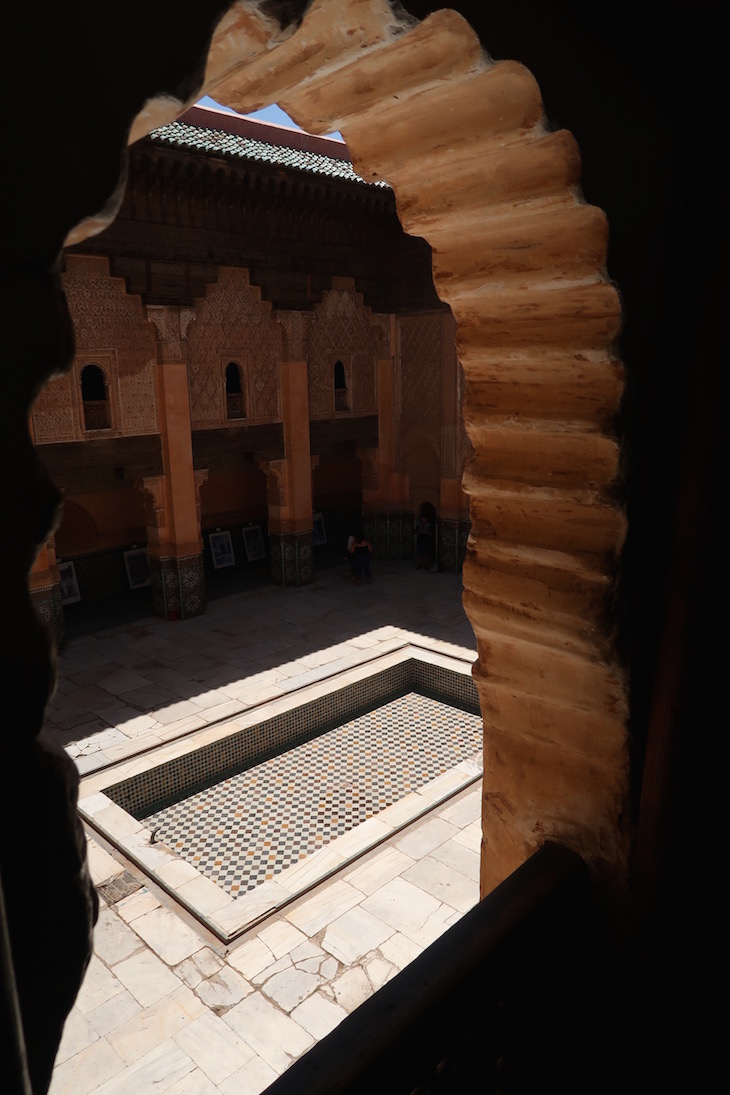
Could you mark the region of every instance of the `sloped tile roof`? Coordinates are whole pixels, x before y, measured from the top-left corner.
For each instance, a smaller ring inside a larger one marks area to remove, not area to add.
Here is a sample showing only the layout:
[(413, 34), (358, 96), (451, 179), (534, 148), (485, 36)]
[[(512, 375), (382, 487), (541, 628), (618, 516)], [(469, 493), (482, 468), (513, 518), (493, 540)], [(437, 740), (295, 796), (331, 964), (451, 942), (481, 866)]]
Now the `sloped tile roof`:
[(349, 160), (330, 157), (305, 149), (289, 147), (222, 130), (202, 127), (178, 120), (150, 132), (149, 136), (152, 141), (177, 148), (289, 168), (318, 175), (342, 179), (363, 185), (390, 189), (385, 181), (368, 182), (356, 174)]

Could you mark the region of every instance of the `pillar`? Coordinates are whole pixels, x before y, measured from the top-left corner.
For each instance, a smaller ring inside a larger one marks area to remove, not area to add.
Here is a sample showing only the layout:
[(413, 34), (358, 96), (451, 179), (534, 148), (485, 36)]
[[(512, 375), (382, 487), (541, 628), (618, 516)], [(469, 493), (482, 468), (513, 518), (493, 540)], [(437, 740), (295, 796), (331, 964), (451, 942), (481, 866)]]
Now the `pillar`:
[(153, 595), (153, 607), (156, 614), (166, 619), (177, 620), (202, 614), (205, 607), (205, 592), (202, 539), (200, 530), (199, 501), (200, 473), (197, 481), (193, 466), (191, 424), (186, 364), (182, 362), (158, 363), (158, 405), (162, 446), (163, 472), (161, 476), (145, 478), (140, 484), (145, 491), (149, 553)]
[(280, 585), (302, 585), (311, 582), (313, 577), (312, 548), (312, 495), (307, 368), (306, 360), (280, 363), (280, 385), (284, 431), (285, 460), (270, 462), (265, 468), (269, 485), (268, 526), (272, 581)]
[(396, 470), (395, 367), (392, 357), (377, 360), (378, 449), (358, 453), (362, 462), (363, 512), (366, 533), (373, 543), (376, 559), (400, 559), (413, 557), (413, 514), (404, 512), (404, 501), (409, 493), (405, 475)]

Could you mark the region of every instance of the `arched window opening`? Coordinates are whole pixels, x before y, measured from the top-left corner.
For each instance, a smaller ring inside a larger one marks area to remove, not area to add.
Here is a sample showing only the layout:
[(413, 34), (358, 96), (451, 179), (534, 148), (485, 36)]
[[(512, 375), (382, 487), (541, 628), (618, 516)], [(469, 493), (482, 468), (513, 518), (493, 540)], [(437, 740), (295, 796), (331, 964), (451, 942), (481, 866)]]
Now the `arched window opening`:
[(335, 411), (349, 410), (349, 404), (345, 367), (342, 361), (338, 359), (335, 363), (334, 368), (334, 379)]
[(245, 400), (245, 394), (243, 388), (241, 366), (231, 360), (226, 367), (225, 382), (227, 419), (238, 419), (246, 417)]
[(103, 370), (95, 364), (88, 364), (81, 371), (81, 389), (84, 418), (84, 427), (86, 431), (111, 428), (109, 403), (106, 380)]

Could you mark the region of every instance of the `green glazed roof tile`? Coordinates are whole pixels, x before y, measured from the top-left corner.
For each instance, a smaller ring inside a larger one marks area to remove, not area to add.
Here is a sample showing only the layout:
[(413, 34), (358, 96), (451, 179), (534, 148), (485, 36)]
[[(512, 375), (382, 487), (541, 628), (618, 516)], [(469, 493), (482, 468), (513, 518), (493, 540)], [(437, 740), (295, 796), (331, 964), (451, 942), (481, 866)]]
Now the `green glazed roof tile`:
[(356, 174), (350, 162), (301, 149), (296, 149), (214, 129), (206, 129), (179, 121), (175, 121), (152, 131), (149, 136), (152, 141), (181, 149), (188, 149), (250, 161), (286, 167), (332, 178), (338, 178), (368, 186), (373, 186), (390, 189), (384, 181), (369, 183)]

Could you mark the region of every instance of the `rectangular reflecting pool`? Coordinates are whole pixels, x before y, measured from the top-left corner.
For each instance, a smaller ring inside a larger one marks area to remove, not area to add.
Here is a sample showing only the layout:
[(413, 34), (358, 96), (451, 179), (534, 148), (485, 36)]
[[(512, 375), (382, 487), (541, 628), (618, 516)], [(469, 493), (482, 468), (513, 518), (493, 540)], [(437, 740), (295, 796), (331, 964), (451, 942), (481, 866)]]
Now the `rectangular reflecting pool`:
[(240, 717), (98, 774), (82, 784), (79, 812), (111, 851), (180, 903), (207, 930), (225, 944), (481, 777), (482, 724), (470, 664), (410, 646)]

